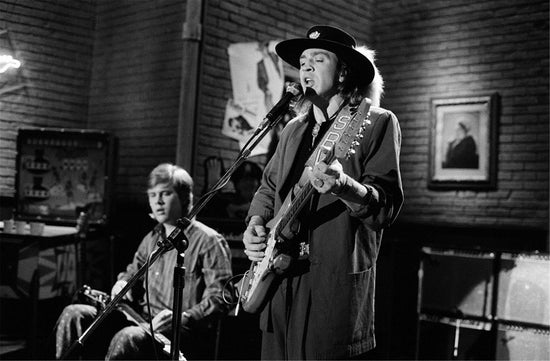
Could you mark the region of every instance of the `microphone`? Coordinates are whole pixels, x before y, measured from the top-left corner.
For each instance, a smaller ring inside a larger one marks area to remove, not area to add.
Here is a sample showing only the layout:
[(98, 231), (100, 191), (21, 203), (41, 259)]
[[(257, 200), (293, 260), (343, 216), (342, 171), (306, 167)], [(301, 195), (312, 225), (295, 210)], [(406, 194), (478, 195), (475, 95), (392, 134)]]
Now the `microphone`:
[(293, 98), (301, 93), (301, 88), (299, 84), (295, 83), (290, 83), (287, 88), (285, 93), (276, 105), (272, 108), (261, 122), (257, 130), (263, 130), (269, 125), (280, 117), (287, 109), (288, 105)]

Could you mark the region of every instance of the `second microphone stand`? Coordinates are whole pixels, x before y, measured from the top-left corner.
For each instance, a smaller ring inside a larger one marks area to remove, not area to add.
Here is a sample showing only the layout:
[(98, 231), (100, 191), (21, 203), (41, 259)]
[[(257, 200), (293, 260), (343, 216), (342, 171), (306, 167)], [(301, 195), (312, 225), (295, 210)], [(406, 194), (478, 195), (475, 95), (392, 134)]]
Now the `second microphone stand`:
[[(190, 224), (190, 220), (194, 218), (198, 214), (217, 192), (219, 192), (228, 182), (235, 170), (247, 159), (251, 152), (275, 125), (280, 121), (285, 113), (281, 113), (263, 127), (258, 128), (240, 152), (237, 158), (221, 178), (216, 183), (193, 207), (187, 216), (178, 220), (176, 229), (167, 237), (167, 241), (176, 246), (182, 239), (183, 230)], [(178, 251), (178, 261), (174, 271), (174, 301), (173, 306), (171, 356), (173, 360), (178, 360), (182, 307), (182, 297), (184, 282), (185, 269), (183, 266), (183, 252)], [(185, 240), (185, 250), (187, 247), (186, 238)]]
[(145, 273), (148, 267), (165, 253), (175, 248), (178, 253), (173, 279), (174, 294), (173, 305), (171, 350), (171, 360), (179, 360), (180, 333), (182, 310), (182, 298), (185, 281), (184, 255), (188, 245), (188, 240), (184, 231), (191, 222), (217, 192), (221, 190), (228, 182), (234, 172), (249, 156), (251, 152), (267, 134), (280, 120), (285, 112), (281, 112), (270, 121), (256, 130), (239, 154), (237, 158), (226, 172), (211, 189), (197, 203), (191, 210), (187, 217), (180, 218), (176, 223), (176, 227), (168, 236), (165, 241), (158, 241), (159, 248), (154, 251), (147, 263), (142, 266), (123, 288), (106, 306), (98, 316), (84, 332), (69, 348), (60, 358), (64, 359), (75, 358), (76, 352), (83, 348), (85, 342), (115, 308), (133, 286)]

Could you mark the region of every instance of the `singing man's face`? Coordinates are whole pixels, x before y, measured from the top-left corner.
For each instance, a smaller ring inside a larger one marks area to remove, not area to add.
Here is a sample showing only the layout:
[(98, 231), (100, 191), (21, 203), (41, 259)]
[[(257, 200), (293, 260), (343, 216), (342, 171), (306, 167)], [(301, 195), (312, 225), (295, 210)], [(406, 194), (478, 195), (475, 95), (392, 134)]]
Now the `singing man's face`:
[(174, 190), (173, 187), (166, 184), (157, 184), (155, 187), (149, 188), (147, 192), (150, 208), (155, 219), (160, 223), (164, 224), (175, 225), (177, 220), (182, 217), (182, 208), (180, 200), (177, 194)]
[(301, 85), (304, 90), (308, 87), (311, 87), (319, 96), (329, 97), (333, 95), (338, 84), (338, 59), (335, 53), (322, 49), (312, 48), (303, 51), (300, 58), (300, 79)]

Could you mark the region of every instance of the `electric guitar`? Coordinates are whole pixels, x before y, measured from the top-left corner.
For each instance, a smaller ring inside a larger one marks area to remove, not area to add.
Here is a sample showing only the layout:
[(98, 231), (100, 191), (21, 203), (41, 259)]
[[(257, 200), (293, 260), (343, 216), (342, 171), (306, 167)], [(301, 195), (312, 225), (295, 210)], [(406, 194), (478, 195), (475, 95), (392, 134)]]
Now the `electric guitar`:
[[(316, 191), (310, 182), (304, 169), (299, 181), (289, 193), (277, 214), (266, 226), (270, 230), (267, 237), (267, 244), (264, 251), (265, 255), (261, 261), (253, 262), (249, 270), (237, 285), (239, 293), (239, 300), (244, 310), (250, 313), (260, 312), (272, 295), (276, 281), (288, 270), (294, 258), (287, 252), (288, 245), (298, 233), (299, 227), (298, 215)], [(325, 154), (323, 159), (328, 165), (336, 159), (348, 158), (355, 153), (354, 147), (357, 146), (368, 121), (368, 117), (371, 101), (365, 97), (352, 117), (344, 115), (337, 118), (310, 158), (316, 164), (322, 157), (321, 149), (327, 150), (327, 144), (332, 145)]]
[[(148, 335), (153, 337), (162, 347), (162, 352), (169, 357), (171, 356), (171, 341), (165, 336), (158, 332), (154, 332), (152, 336), (148, 322), (128, 304), (121, 302), (116, 305), (115, 309), (123, 313), (127, 319), (134, 323), (147, 333)], [(78, 291), (79, 300), (96, 307), (99, 312), (103, 311), (111, 299), (109, 295), (101, 291), (95, 290), (85, 285)], [(181, 361), (187, 361), (180, 350), (178, 359)]]

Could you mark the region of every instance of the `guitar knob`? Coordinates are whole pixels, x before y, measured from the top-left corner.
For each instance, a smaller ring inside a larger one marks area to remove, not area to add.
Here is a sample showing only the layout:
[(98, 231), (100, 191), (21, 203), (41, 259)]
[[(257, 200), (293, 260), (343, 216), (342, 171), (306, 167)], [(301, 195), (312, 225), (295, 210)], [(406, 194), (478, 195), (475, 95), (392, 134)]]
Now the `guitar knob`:
[(292, 260), (290, 256), (286, 254), (279, 254), (273, 261), (271, 268), (276, 274), (281, 275), (289, 268), (291, 261)]

